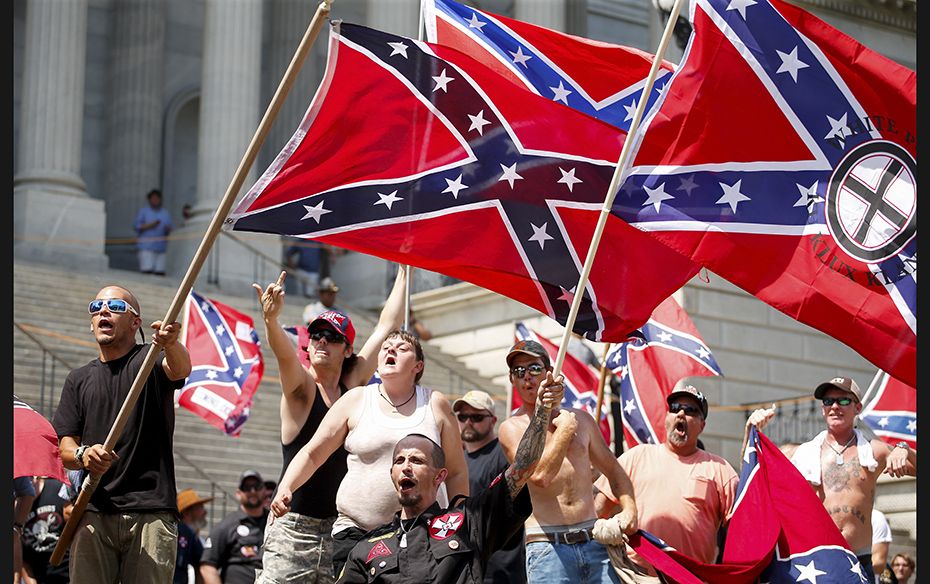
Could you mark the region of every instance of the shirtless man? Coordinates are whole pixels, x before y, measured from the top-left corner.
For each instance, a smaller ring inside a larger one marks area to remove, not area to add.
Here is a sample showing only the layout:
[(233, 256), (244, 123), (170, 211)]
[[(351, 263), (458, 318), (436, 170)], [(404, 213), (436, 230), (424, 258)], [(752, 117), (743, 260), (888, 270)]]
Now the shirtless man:
[[(637, 529), (636, 509), (631, 482), (602, 438), (594, 419), (585, 411), (567, 408), (553, 408), (543, 454), (528, 483), (534, 511), (525, 524), (527, 580), (534, 583), (562, 582), (569, 581), (579, 584), (594, 582), (620, 582), (611, 566), (606, 547), (593, 539), (593, 528), (597, 518), (594, 505), (592, 465), (606, 477), (613, 492), (617, 494), (621, 511), (618, 515), (619, 526), (625, 534), (633, 534)], [(520, 341), (513, 346), (506, 358), (511, 382), (524, 403), (515, 414), (502, 423), (499, 434), (500, 442), (509, 461), (513, 463), (518, 444), (528, 425), (534, 409), (539, 385), (545, 379), (552, 380), (552, 369), (546, 350), (536, 341)]]
[[(862, 408), (860, 389), (855, 381), (847, 377), (836, 377), (817, 386), (813, 396), (821, 400), (826, 429), (811, 440), (800, 445), (787, 445), (781, 449), (812, 486), (860, 562), (867, 579), (872, 582), (871, 544), (872, 538), (871, 516), (877, 479), (882, 472), (898, 477), (906, 475), (916, 476), (916, 453), (903, 442), (893, 447), (878, 439), (868, 441), (855, 427), (855, 420)], [(775, 415), (774, 409), (758, 409), (752, 413), (746, 424), (747, 436), (750, 424), (762, 429)]]
[[(307, 348), (311, 365), (305, 368), (278, 319), (284, 304), (284, 272), (264, 289), (254, 283), (262, 309), (267, 339), (278, 363), (282, 393), (280, 401), (281, 435), (284, 468), (317, 431), (325, 415), (349, 388), (366, 384), (377, 367), (377, 354), (388, 333), (402, 324), (404, 292), (408, 270), (400, 266), (392, 290), (386, 301), (375, 329), (359, 351), (354, 351), (355, 329), (349, 317), (336, 311), (324, 312), (307, 325), (310, 338)], [(341, 480), (346, 473), (346, 451), (340, 447), (322, 463), (323, 471), (292, 495), (292, 506), (287, 516), (266, 527), (263, 548), (263, 567), (257, 580), (259, 584), (296, 579), (306, 582), (323, 584), (334, 581), (332, 528), (336, 517), (336, 493)]]

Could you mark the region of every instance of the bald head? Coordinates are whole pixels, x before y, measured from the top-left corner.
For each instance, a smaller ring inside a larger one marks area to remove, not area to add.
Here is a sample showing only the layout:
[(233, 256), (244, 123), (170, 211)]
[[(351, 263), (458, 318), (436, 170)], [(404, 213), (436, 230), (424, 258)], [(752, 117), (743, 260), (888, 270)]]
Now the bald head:
[(417, 448), (430, 457), (432, 465), (435, 469), (440, 469), (445, 468), (445, 454), (440, 445), (425, 435), (413, 433), (406, 436), (397, 442), (393, 451), (393, 457), (396, 457), (399, 452), (406, 448)]
[(97, 293), (96, 298), (100, 299), (111, 298), (119, 298), (127, 301), (137, 312), (141, 314), (141, 310), (140, 305), (137, 299), (131, 291), (124, 287), (115, 284), (113, 285), (109, 285), (103, 288)]

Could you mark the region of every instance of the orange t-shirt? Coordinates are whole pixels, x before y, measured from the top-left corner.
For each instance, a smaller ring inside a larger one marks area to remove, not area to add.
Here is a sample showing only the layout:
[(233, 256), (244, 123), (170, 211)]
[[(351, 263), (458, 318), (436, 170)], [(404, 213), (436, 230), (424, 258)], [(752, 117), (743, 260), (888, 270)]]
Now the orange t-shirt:
[[(617, 460), (632, 480), (637, 507), (638, 523), (640, 528), (660, 538), (677, 550), (699, 561), (713, 564), (717, 555), (716, 535), (718, 528), (730, 518), (739, 478), (732, 466), (722, 457), (700, 450), (686, 457), (679, 456), (664, 445), (643, 444), (635, 447), (623, 453)], [(603, 475), (594, 485), (611, 500), (617, 502), (606, 479)], [(652, 568), (629, 549), (630, 559), (643, 567)]]

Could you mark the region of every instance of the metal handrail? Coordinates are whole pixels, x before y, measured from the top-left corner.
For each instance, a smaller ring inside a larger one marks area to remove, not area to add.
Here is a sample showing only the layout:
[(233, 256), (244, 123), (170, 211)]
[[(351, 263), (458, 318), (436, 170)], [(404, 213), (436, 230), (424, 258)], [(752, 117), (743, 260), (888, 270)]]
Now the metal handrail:
[[(193, 463), (188, 457), (178, 450), (174, 451), (175, 456), (179, 457), (196, 473), (209, 483), (210, 487), (210, 497), (212, 500), (209, 504), (208, 520), (209, 524), (208, 531), (212, 530), (213, 526), (227, 515), (228, 504), (230, 499), (235, 500), (235, 496), (230, 493), (225, 489), (210, 476)], [(216, 513), (216, 503), (218, 494), (222, 496), (221, 510), (219, 514)]]
[[(42, 363), (39, 388), (39, 404), (33, 404), (40, 413), (47, 418), (53, 417), (54, 404), (55, 368), (56, 362), (62, 365), (67, 372), (73, 369), (72, 365), (58, 355), (30, 332), (29, 328), (37, 328), (22, 324), (14, 320), (13, 325), (18, 329), (37, 346), (42, 350)], [(46, 405), (46, 388), (48, 388), (48, 405)], [(51, 360), (50, 371), (48, 364)]]

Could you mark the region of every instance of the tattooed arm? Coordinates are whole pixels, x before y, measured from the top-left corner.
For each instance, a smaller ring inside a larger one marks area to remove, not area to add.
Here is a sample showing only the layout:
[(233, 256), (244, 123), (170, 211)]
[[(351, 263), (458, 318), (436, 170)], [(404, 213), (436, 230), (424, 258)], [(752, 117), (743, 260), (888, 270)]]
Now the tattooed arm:
[[(537, 401), (528, 425), (517, 447), (513, 462), (504, 473), (508, 485), (511, 498), (516, 498), (538, 464), (545, 446), (547, 429), (551, 410), (561, 403), (564, 392), (561, 375), (554, 380), (550, 370), (546, 378), (539, 387)], [(573, 414), (562, 411), (557, 418), (571, 418), (570, 422), (558, 423), (556, 433), (573, 433), (576, 425)]]

